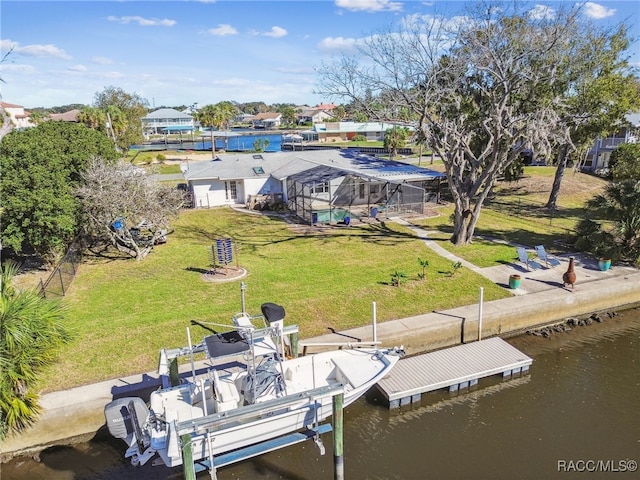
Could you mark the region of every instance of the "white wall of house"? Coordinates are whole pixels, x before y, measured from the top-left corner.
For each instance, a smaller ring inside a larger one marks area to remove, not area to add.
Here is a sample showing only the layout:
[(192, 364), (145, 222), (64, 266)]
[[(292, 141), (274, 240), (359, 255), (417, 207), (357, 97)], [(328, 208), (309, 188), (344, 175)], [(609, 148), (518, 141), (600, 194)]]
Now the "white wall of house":
[(231, 180), (194, 180), (190, 181), (193, 194), (195, 208), (208, 208), (217, 206), (232, 205), (245, 205), (250, 195), (277, 193), (282, 193), (282, 188), (279, 181), (270, 177), (260, 177), (256, 178)]

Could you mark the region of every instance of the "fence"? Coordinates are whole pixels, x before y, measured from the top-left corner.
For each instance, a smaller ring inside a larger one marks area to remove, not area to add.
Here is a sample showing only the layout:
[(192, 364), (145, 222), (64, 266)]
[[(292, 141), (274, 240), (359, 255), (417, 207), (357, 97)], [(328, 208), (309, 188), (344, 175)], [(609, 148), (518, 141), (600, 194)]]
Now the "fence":
[(49, 276), (44, 282), (40, 279), (40, 290), (41, 294), (44, 298), (48, 298), (56, 296), (64, 296), (69, 289), (77, 271), (77, 268), (82, 258), (82, 254), (86, 246), (84, 242), (77, 237), (72, 243), (67, 251), (61, 260)]

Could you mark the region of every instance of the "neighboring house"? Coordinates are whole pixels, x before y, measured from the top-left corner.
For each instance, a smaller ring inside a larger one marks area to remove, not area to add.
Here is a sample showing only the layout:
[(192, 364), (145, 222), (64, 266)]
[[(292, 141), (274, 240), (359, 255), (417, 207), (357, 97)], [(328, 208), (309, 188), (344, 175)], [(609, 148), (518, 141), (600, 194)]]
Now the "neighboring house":
[(177, 133), (187, 131), (193, 131), (196, 127), (194, 119), (190, 114), (181, 112), (170, 108), (162, 108), (150, 113), (141, 119), (143, 131), (147, 134)]
[(324, 110), (330, 112), (336, 107), (335, 104), (331, 103), (327, 103), (329, 104), (319, 104), (314, 107), (316, 109), (320, 110)]
[(618, 145), (625, 143), (637, 143), (640, 139), (639, 133), (640, 125), (640, 112), (626, 115), (626, 119), (627, 125), (621, 128), (610, 137), (602, 138), (598, 138), (587, 154), (586, 159), (581, 168), (584, 171), (596, 173), (606, 173), (609, 168), (609, 162), (611, 154)]
[(395, 214), (424, 213), (425, 203), (439, 201), (441, 182), (446, 178), (444, 174), (428, 169), (360, 154), (356, 149), (292, 152), (278, 152), (257, 154), (219, 154), (215, 159), (183, 166), (183, 172), (193, 199), (193, 208), (206, 208), (225, 205), (253, 205), (256, 197), (262, 196), (278, 198), (300, 217), (311, 223), (338, 221), (348, 214), (355, 216), (366, 216), (373, 208)]
[(78, 109), (74, 109), (63, 113), (56, 114), (56, 113), (49, 114), (47, 118), (50, 120), (57, 121), (74, 122), (78, 122), (78, 115), (81, 111)]
[(332, 113), (326, 110), (317, 109), (307, 109), (302, 111), (296, 116), (296, 120), (298, 124), (302, 124), (309, 123), (313, 124), (326, 122), (328, 120), (332, 118)]
[(260, 113), (255, 115), (249, 119), (251, 121), (253, 128), (260, 129), (272, 129), (276, 128), (280, 126), (282, 122), (282, 114), (275, 112), (266, 112), (264, 113)]
[[(385, 136), (386, 131), (396, 126), (394, 124), (379, 122), (367, 122), (363, 123), (353, 122), (332, 122), (313, 125), (312, 131), (317, 135), (317, 141), (322, 142), (343, 142), (352, 140), (357, 135), (361, 135), (370, 141), (383, 141)], [(405, 127), (412, 131), (414, 127)]]
[(240, 113), (233, 118), (234, 122), (237, 123), (243, 124), (244, 123), (250, 123), (254, 116), (254, 115), (249, 114), (245, 113)]
[(20, 105), (8, 103), (0, 101), (0, 105), (8, 115), (15, 129), (19, 129), (30, 128), (36, 126), (30, 120), (30, 113), (24, 109), (24, 107)]

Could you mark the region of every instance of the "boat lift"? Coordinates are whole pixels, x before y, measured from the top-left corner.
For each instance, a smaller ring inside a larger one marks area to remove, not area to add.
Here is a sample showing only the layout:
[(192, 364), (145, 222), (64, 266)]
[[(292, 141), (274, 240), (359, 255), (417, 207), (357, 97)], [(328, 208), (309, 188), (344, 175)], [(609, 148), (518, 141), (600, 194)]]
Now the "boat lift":
[[(225, 466), (308, 440), (314, 440), (319, 448), (322, 456), (325, 452), (320, 435), (330, 431), (334, 431), (334, 467), (336, 480), (344, 480), (343, 425), (343, 410), (344, 388), (340, 385), (322, 387), (303, 393), (295, 394), (229, 411), (210, 415), (205, 418), (185, 421), (177, 423), (177, 433), (181, 439), (184, 474), (185, 480), (195, 480), (197, 473), (209, 470), (212, 480), (217, 480), (216, 468)], [(331, 396), (333, 400), (333, 425), (328, 423), (311, 426), (304, 430), (285, 435), (217, 456), (211, 455), (208, 460), (193, 461), (191, 445), (194, 438), (205, 436), (215, 436), (216, 432), (239, 423), (257, 420), (273, 412), (291, 407), (305, 400), (319, 405), (318, 401)]]

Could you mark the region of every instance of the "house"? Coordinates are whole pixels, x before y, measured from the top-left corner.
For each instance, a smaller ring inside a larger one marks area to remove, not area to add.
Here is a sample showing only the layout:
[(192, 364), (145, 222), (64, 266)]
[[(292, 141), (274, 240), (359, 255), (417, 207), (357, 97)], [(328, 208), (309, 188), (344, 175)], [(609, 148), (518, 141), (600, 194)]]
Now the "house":
[(260, 113), (255, 115), (249, 119), (251, 121), (253, 128), (260, 129), (272, 129), (276, 128), (280, 126), (282, 122), (282, 114), (275, 112), (266, 112), (264, 113)]
[(356, 149), (341, 149), (292, 152), (277, 152), (257, 154), (219, 154), (214, 160), (192, 163), (183, 167), (183, 173), (193, 200), (193, 208), (206, 208), (225, 205), (243, 205), (249, 207), (255, 204), (255, 198), (267, 198), (281, 202), (300, 217), (311, 223), (318, 223), (339, 221), (346, 215), (361, 216), (368, 215), (373, 209), (399, 215), (424, 213), (426, 202), (438, 202), (440, 195), (441, 182), (447, 177), (439, 172), (409, 164), (381, 159), (362, 154)]
[[(386, 131), (398, 125), (381, 122), (331, 122), (329, 123), (323, 123), (315, 124), (311, 131), (315, 133), (318, 142), (344, 142), (352, 140), (357, 135), (363, 136), (369, 141), (383, 141)], [(412, 131), (414, 127), (405, 127)]]
[(622, 127), (611, 136), (604, 138), (598, 138), (587, 154), (586, 158), (581, 168), (584, 171), (590, 172), (598, 174), (608, 172), (610, 156), (617, 146), (624, 143), (637, 143), (640, 139), (639, 133), (640, 125), (640, 112), (626, 115), (626, 125)]
[(147, 134), (176, 133), (177, 132), (192, 131), (196, 129), (195, 121), (192, 115), (170, 108), (161, 108), (150, 113), (141, 119), (142, 123), (143, 131)]
[(7, 114), (13, 125), (15, 129), (22, 129), (36, 126), (30, 120), (30, 113), (25, 110), (23, 106), (0, 101), (0, 105)]
[(74, 122), (78, 122), (78, 116), (81, 110), (77, 109), (73, 109), (63, 113), (55, 113), (49, 114), (47, 118), (50, 120), (57, 121)]
[(332, 115), (329, 111), (315, 108), (313, 109), (307, 109), (303, 110), (296, 116), (296, 120), (299, 125), (309, 123), (313, 124), (326, 122), (326, 121), (331, 119)]

